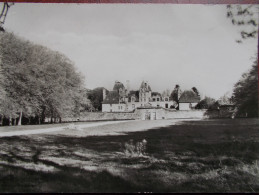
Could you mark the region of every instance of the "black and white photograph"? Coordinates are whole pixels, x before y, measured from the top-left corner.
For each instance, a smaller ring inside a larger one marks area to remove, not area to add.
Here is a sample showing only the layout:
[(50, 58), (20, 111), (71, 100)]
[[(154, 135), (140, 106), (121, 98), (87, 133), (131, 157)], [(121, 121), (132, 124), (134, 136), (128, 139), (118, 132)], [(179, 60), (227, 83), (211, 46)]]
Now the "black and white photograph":
[(220, 4), (120, 3), (33, 3), (2, 1), (0, 5), (0, 193), (173, 193), (230, 193), (259, 193), (259, 139), (258, 98), (258, 4)]

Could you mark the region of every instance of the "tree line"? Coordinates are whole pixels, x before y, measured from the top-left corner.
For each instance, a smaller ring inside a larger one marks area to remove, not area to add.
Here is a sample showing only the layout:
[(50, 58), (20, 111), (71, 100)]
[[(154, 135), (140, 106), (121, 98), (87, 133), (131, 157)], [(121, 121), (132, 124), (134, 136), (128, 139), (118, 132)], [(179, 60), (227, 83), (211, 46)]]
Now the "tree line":
[(256, 59), (253, 64), (250, 70), (242, 74), (241, 78), (234, 86), (233, 94), (231, 98), (236, 106), (236, 114), (237, 116), (246, 117), (258, 117), (258, 65), (258, 59)]
[(46, 117), (50, 118), (51, 122), (59, 121), (61, 122), (63, 117), (80, 115), (80, 111), (88, 110), (87, 91), (83, 86), (84, 78), (76, 69), (72, 61), (62, 54), (51, 50), (46, 47), (29, 42), (9, 32), (0, 32), (0, 85), (1, 89), (0, 100), (0, 125), (13, 125), (25, 123), (25, 124), (44, 123)]
[[(79, 117), (81, 112), (92, 111), (100, 111), (103, 99), (102, 92), (102, 87), (89, 90), (84, 87), (84, 78), (76, 69), (73, 62), (64, 55), (60, 53), (43, 46), (35, 44), (8, 32), (0, 32), (0, 125), (43, 124), (46, 118), (50, 118), (50, 122), (61, 122), (63, 117)], [(220, 98), (236, 105), (236, 116), (258, 117), (258, 62), (256, 59), (250, 71), (243, 74), (241, 79), (236, 83), (231, 97), (224, 97)], [(214, 109), (217, 102), (212, 98), (206, 97), (197, 105), (197, 109)], [(170, 99), (177, 100), (181, 92), (177, 84), (170, 96)], [(197, 89), (193, 88), (193, 92), (199, 93)]]
[(256, 59), (253, 63), (252, 67), (247, 72), (243, 73), (240, 79), (234, 84), (233, 89), (233, 93), (230, 95), (225, 94), (220, 99), (216, 101), (215, 99), (208, 97), (206, 97), (197, 104), (196, 108), (199, 109), (210, 109), (208, 110), (218, 109), (220, 105), (225, 104), (230, 105), (234, 105), (235, 107), (234, 112), (234, 116), (239, 117), (258, 117), (259, 115), (258, 92), (258, 59)]

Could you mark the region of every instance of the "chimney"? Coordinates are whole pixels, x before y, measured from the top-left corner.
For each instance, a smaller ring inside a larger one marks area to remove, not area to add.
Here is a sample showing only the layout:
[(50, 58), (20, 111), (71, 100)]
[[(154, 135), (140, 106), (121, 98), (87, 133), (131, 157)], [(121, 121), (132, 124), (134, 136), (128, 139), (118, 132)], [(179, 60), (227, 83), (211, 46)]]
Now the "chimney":
[(106, 90), (107, 89), (103, 88), (103, 100), (107, 99), (106, 98)]
[(128, 79), (126, 82), (126, 88), (128, 94), (130, 90), (130, 81)]

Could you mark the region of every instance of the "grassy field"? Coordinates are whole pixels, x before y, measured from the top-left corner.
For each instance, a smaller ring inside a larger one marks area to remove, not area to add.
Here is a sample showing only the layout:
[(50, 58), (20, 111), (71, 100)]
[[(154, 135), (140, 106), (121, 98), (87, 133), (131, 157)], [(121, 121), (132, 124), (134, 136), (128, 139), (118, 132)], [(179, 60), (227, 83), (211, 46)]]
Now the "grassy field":
[[(223, 119), (221, 120), (185, 121), (170, 126), (152, 129), (148, 131), (130, 132), (123, 135), (89, 136), (85, 137), (57, 134), (46, 134), (0, 138), (0, 192), (259, 192), (259, 119)], [(139, 145), (144, 138), (146, 142), (146, 148), (137, 151), (135, 146)], [(118, 128), (122, 124), (116, 124)]]

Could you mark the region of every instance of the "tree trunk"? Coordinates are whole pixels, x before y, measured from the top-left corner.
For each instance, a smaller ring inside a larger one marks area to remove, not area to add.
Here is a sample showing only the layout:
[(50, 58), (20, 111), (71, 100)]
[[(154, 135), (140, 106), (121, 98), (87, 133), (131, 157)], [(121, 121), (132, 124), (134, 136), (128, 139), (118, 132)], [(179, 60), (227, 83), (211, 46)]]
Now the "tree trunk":
[(3, 115), (1, 115), (0, 125), (3, 126)]
[(10, 115), (9, 120), (9, 126), (12, 126), (12, 117)]
[(14, 121), (14, 126), (16, 126), (17, 118), (15, 118)]
[(21, 126), (22, 125), (21, 120), (22, 122), (22, 110), (20, 113), (18, 124), (18, 126)]
[(38, 117), (39, 126), (41, 124), (41, 120), (40, 119), (42, 118)]
[(42, 106), (41, 121), (42, 119), (41, 123), (43, 124), (45, 121), (45, 113), (46, 107), (44, 106)]
[(59, 119), (59, 123), (62, 123), (61, 116)]

